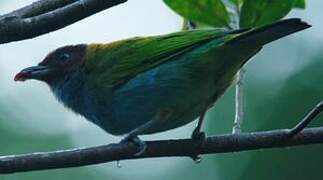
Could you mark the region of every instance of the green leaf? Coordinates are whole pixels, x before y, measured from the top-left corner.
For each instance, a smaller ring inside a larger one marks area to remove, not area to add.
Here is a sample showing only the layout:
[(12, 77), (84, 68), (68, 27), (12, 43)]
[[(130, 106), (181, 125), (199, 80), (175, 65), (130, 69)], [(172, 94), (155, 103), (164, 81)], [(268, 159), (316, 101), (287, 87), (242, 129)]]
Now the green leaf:
[(294, 0), (293, 4), (293, 8), (305, 9), (306, 5), (305, 0)]
[(186, 19), (190, 20), (194, 22), (198, 22), (216, 27), (220, 27), (229, 26), (230, 23), (230, 19), (229, 14), (225, 6), (221, 0), (164, 0), (165, 3), (172, 9), (180, 15)]
[(242, 6), (241, 11), (240, 23), (240, 27), (244, 28), (249, 27), (254, 27), (272, 23), (279, 20), (288, 14), (291, 10), (294, 4), (294, 0), (245, 0)]

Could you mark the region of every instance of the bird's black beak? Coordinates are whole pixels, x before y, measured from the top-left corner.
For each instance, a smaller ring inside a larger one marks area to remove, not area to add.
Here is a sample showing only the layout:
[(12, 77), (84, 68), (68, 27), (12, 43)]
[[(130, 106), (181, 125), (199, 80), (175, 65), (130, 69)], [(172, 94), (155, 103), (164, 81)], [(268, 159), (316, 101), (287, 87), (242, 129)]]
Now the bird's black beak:
[(53, 71), (55, 69), (48, 66), (44, 66), (38, 65), (40, 66), (35, 66), (24, 69), (17, 74), (16, 75), (14, 79), (16, 81), (23, 81), (31, 79), (39, 80), (44, 81)]

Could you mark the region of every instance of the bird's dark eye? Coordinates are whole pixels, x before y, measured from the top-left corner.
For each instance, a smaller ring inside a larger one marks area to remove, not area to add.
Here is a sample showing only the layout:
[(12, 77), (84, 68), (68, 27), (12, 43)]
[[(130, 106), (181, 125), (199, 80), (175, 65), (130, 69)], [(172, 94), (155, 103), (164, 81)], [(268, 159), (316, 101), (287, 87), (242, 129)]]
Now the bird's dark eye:
[(64, 53), (60, 55), (59, 58), (61, 61), (66, 61), (70, 59), (70, 54), (66, 53)]

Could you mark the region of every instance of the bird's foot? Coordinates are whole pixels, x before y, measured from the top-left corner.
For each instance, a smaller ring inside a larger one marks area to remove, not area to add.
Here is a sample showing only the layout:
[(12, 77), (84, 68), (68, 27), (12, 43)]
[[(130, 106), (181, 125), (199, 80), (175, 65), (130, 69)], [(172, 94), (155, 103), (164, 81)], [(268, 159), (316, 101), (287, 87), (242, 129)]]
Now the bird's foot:
[[(198, 145), (202, 145), (203, 147), (203, 143), (204, 144), (206, 140), (206, 136), (204, 132), (201, 132), (199, 128), (196, 128), (193, 132), (191, 136), (192, 140)], [(202, 158), (200, 154), (195, 154), (191, 155), (192, 160), (196, 163), (200, 163), (202, 159)]]
[(134, 156), (138, 156), (142, 155), (145, 151), (147, 146), (145, 142), (141, 140), (138, 136), (129, 136), (129, 135), (127, 136), (119, 142), (124, 144), (129, 143), (133, 143), (138, 148), (138, 152), (134, 154)]
[(206, 141), (206, 137), (205, 133), (200, 131), (199, 129), (195, 129), (192, 134), (191, 137), (193, 140), (199, 142), (204, 143)]

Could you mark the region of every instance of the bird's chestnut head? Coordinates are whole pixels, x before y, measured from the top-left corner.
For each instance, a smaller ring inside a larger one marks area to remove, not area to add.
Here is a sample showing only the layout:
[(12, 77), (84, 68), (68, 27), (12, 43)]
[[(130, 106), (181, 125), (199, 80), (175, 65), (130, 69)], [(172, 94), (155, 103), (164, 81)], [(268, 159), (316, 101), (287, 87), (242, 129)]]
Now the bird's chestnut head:
[(86, 44), (79, 44), (81, 45), (69, 46), (65, 46), (57, 49), (47, 55), (42, 62), (41, 62), (36, 66), (31, 67), (24, 69), (17, 74), (14, 79), (16, 81), (23, 81), (31, 79), (38, 80), (46, 82), (50, 84), (55, 81), (63, 78), (81, 68), (84, 63), (84, 57), (86, 53)]

